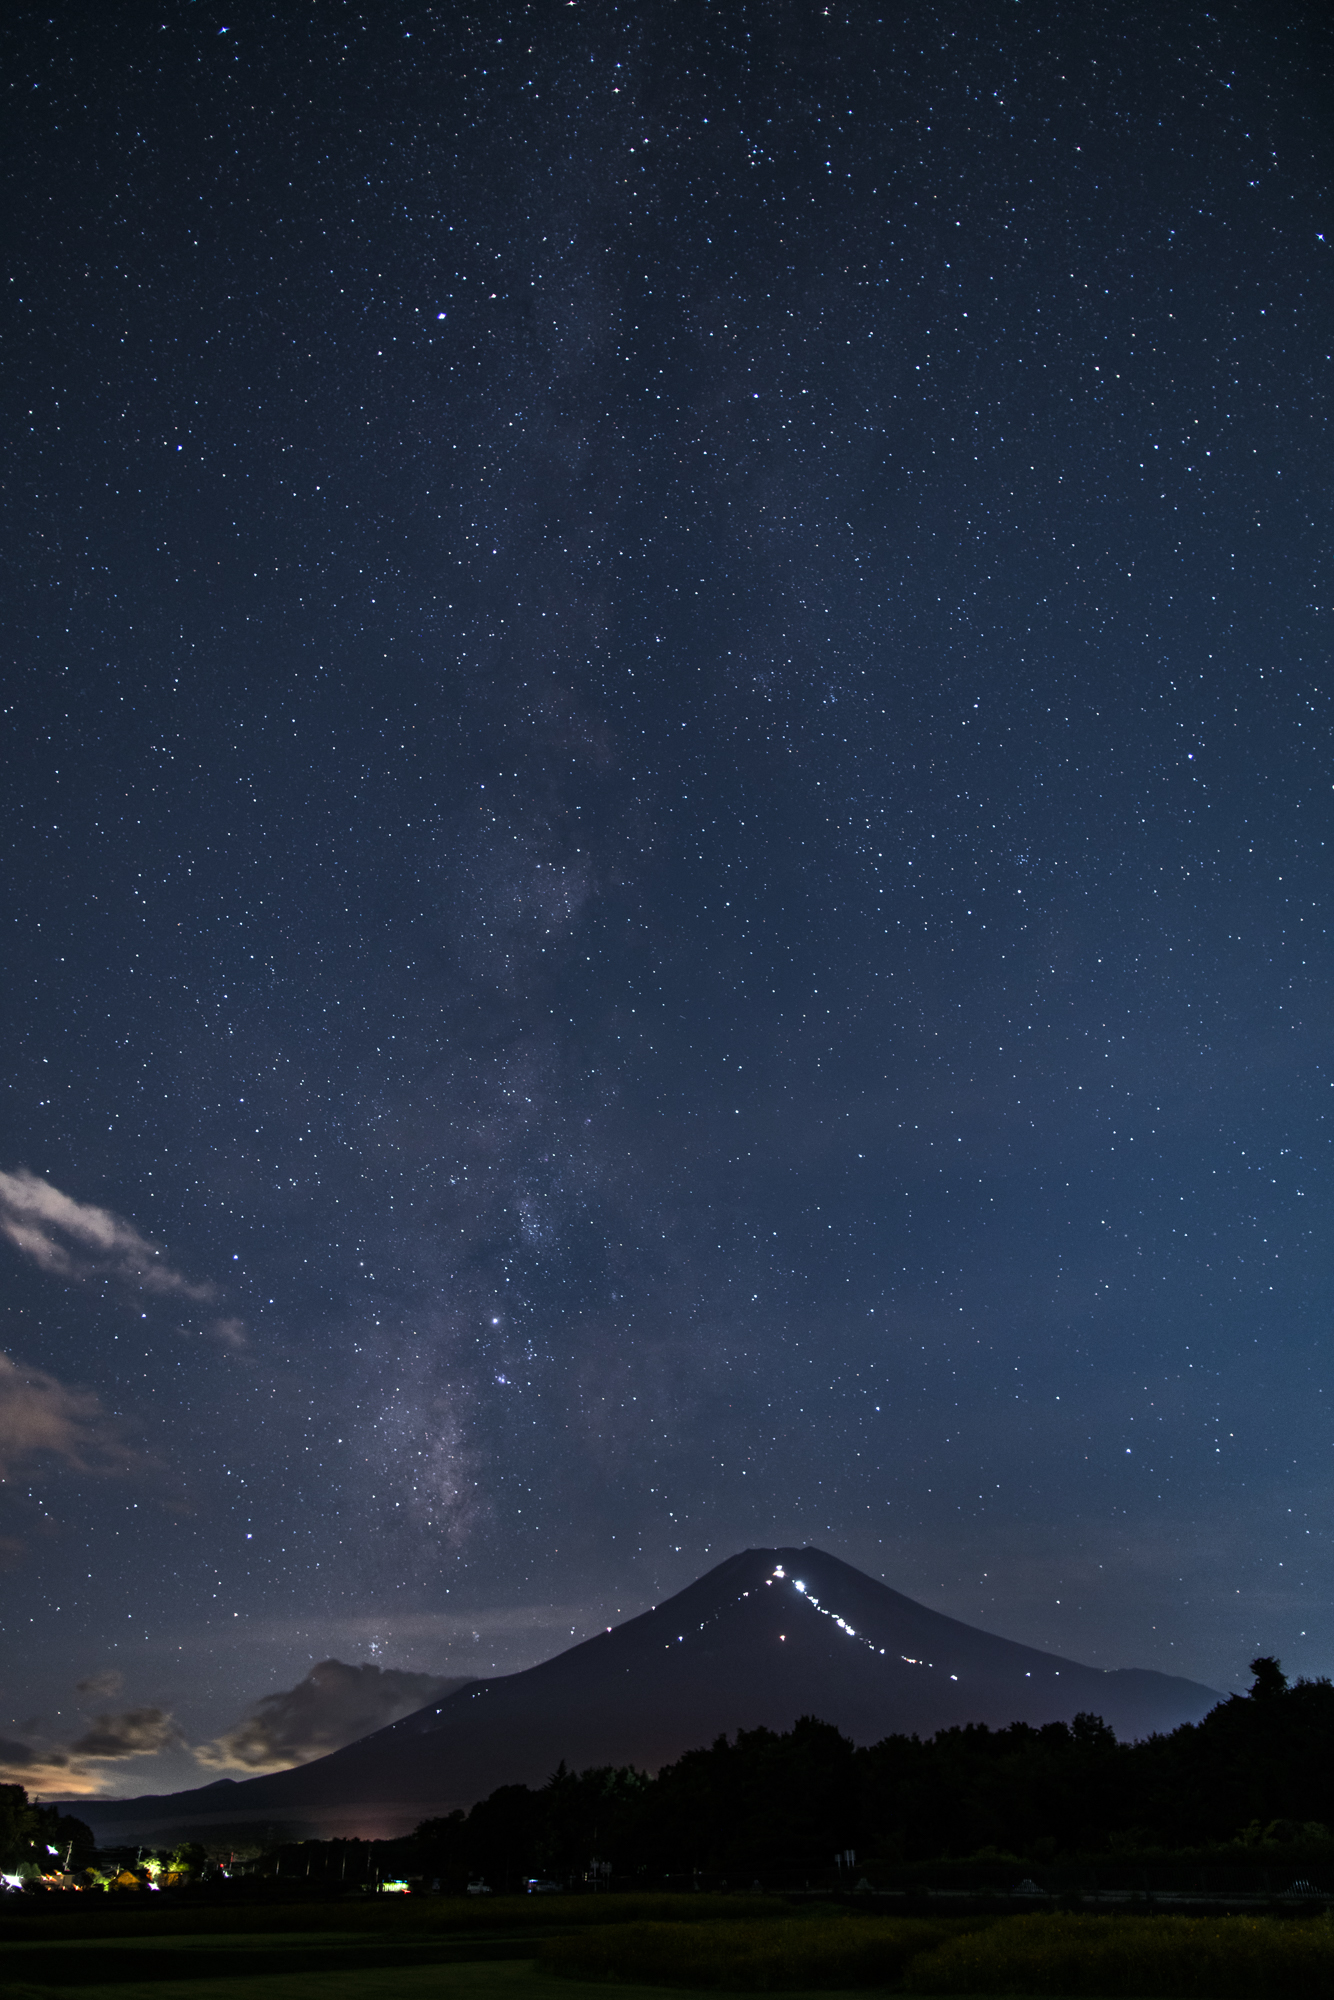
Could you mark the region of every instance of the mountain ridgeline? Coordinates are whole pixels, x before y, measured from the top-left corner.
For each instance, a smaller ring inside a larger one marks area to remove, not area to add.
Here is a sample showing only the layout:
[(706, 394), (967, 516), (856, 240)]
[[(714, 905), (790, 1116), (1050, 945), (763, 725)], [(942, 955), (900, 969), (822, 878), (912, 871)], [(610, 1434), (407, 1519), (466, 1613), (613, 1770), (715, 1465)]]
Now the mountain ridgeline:
[(256, 1822), (292, 1835), (391, 1837), (485, 1798), (504, 1785), (542, 1786), (556, 1767), (656, 1770), (737, 1729), (789, 1732), (800, 1717), (818, 1716), (856, 1745), (977, 1725), (1072, 1723), (1077, 1715), (1098, 1716), (1121, 1740), (1136, 1739), (1199, 1720), (1221, 1699), (1215, 1691), (1188, 1680), (1138, 1668), (1103, 1671), (984, 1632), (924, 1607), (825, 1552), (810, 1548), (748, 1550), (724, 1562), (660, 1606), (523, 1672), (475, 1683), (334, 1753), (289, 1771), (165, 1796), (79, 1802), (79, 1811), (103, 1841), (149, 1838)]

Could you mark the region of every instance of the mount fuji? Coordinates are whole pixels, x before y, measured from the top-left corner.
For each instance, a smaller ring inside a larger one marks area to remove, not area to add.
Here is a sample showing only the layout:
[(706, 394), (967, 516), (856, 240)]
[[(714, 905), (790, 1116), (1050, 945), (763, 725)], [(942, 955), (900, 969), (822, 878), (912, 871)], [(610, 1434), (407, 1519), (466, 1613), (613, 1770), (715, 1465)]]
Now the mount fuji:
[(445, 1698), (328, 1755), (287, 1771), (160, 1796), (79, 1800), (73, 1807), (104, 1843), (261, 1827), (272, 1837), (400, 1835), (423, 1819), (468, 1805), (506, 1783), (542, 1784), (561, 1760), (572, 1768), (630, 1764), (651, 1770), (738, 1727), (789, 1728), (801, 1714), (817, 1715), (864, 1745), (896, 1732), (926, 1735), (957, 1724), (1068, 1721), (1081, 1711), (1098, 1714), (1125, 1740), (1198, 1720), (1223, 1697), (1194, 1681), (1140, 1668), (1101, 1670), (982, 1631), (921, 1605), (826, 1552), (809, 1548), (747, 1550), (723, 1562), (659, 1606), (522, 1672), (469, 1683)]

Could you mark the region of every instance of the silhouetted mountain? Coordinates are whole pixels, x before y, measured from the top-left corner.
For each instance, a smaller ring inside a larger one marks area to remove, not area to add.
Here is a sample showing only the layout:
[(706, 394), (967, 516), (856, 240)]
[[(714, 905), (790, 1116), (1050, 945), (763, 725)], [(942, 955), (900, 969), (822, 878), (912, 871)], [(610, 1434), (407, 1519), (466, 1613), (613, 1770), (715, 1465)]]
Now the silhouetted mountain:
[(897, 1732), (925, 1735), (957, 1723), (1068, 1720), (1081, 1710), (1101, 1715), (1124, 1740), (1202, 1717), (1222, 1697), (1200, 1684), (1145, 1669), (1098, 1670), (973, 1628), (921, 1605), (821, 1550), (750, 1550), (727, 1560), (657, 1608), (521, 1673), (478, 1682), (323, 1758), (282, 1773), (158, 1797), (79, 1803), (79, 1811), (103, 1841), (162, 1837), (179, 1829), (250, 1825), (285, 1833), (393, 1835), (510, 1783), (542, 1784), (562, 1758), (570, 1768), (630, 1764), (652, 1770), (725, 1732), (761, 1724), (785, 1730), (802, 1714), (817, 1715), (864, 1744)]

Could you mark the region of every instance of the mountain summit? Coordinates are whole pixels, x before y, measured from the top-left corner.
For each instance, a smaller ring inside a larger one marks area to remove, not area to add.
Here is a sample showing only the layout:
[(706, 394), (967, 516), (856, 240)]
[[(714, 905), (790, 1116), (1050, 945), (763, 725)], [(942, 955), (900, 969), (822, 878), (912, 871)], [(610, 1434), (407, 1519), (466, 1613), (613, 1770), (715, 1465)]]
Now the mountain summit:
[(896, 1732), (928, 1734), (955, 1724), (1066, 1721), (1082, 1710), (1100, 1715), (1124, 1739), (1196, 1721), (1222, 1698), (1207, 1686), (1147, 1669), (1100, 1670), (990, 1634), (933, 1611), (819, 1549), (753, 1549), (733, 1556), (656, 1608), (523, 1672), (477, 1682), (331, 1754), (290, 1771), (158, 1797), (111, 1801), (81, 1800), (77, 1809), (103, 1841), (158, 1837), (192, 1828), (261, 1824), (286, 1834), (397, 1835), (426, 1817), (470, 1804), (504, 1783), (542, 1784), (562, 1758), (571, 1768), (631, 1764), (652, 1770), (738, 1726), (786, 1729), (802, 1714), (815, 1714), (864, 1744)]

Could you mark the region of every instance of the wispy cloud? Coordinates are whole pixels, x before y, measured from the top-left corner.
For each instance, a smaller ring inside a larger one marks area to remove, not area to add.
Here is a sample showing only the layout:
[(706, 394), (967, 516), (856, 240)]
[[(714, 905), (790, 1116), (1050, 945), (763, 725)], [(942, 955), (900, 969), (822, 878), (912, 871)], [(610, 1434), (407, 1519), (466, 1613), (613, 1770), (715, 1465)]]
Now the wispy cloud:
[(131, 1757), (155, 1754), (184, 1743), (179, 1728), (169, 1713), (157, 1707), (143, 1707), (116, 1714), (101, 1714), (94, 1717), (91, 1728), (67, 1747), (71, 1757), (103, 1760), (119, 1760)]
[(25, 1256), (51, 1274), (78, 1280), (108, 1276), (150, 1292), (202, 1301), (216, 1297), (216, 1286), (191, 1280), (164, 1260), (162, 1250), (142, 1235), (131, 1223), (107, 1209), (75, 1200), (42, 1178), (21, 1167), (12, 1173), (0, 1172), (0, 1232)]
[(108, 1699), (118, 1693), (123, 1685), (123, 1675), (118, 1669), (103, 1669), (76, 1683), (76, 1691), (97, 1698)]
[(463, 1682), (367, 1664), (353, 1666), (331, 1658), (317, 1665), (295, 1688), (261, 1698), (243, 1720), (212, 1743), (197, 1747), (195, 1756), (207, 1767), (268, 1771), (287, 1768), (325, 1754), (422, 1707)]
[(6, 1479), (44, 1457), (56, 1459), (81, 1472), (105, 1473), (122, 1470), (134, 1462), (134, 1455), (120, 1440), (114, 1419), (105, 1411), (94, 1391), (69, 1387), (40, 1369), (25, 1367), (0, 1352), (0, 1479)]
[(206, 1330), (209, 1336), (225, 1346), (235, 1350), (243, 1350), (249, 1346), (249, 1337), (245, 1321), (237, 1317), (221, 1317), (210, 1323)]
[[(114, 1769), (128, 1760), (173, 1752), (190, 1756), (206, 1769), (256, 1773), (285, 1769), (317, 1758), (360, 1738), (466, 1685), (470, 1676), (448, 1678), (369, 1664), (353, 1665), (331, 1658), (319, 1663), (297, 1686), (262, 1697), (236, 1725), (211, 1742), (191, 1747), (172, 1713), (155, 1705), (94, 1714), (83, 1732), (72, 1740), (57, 1740), (34, 1723), (32, 1741), (0, 1738), (0, 1781), (25, 1785), (30, 1792), (53, 1791), (66, 1796), (94, 1796), (125, 1780)], [(77, 1683), (79, 1694), (105, 1699), (118, 1693), (122, 1677), (116, 1669), (95, 1672)]]
[[(156, 1706), (96, 1715), (82, 1736), (70, 1743), (0, 1739), (0, 1782), (23, 1784), (31, 1793), (54, 1790), (65, 1796), (94, 1796), (103, 1790), (111, 1775), (106, 1767), (130, 1759), (185, 1747), (185, 1740), (172, 1715)], [(103, 1688), (118, 1675), (99, 1675), (79, 1688)]]
[(25, 1786), (30, 1794), (57, 1788), (63, 1792), (84, 1795), (97, 1789), (96, 1784), (71, 1768), (69, 1758), (60, 1749), (36, 1747), (13, 1739), (0, 1738), (0, 1782)]

